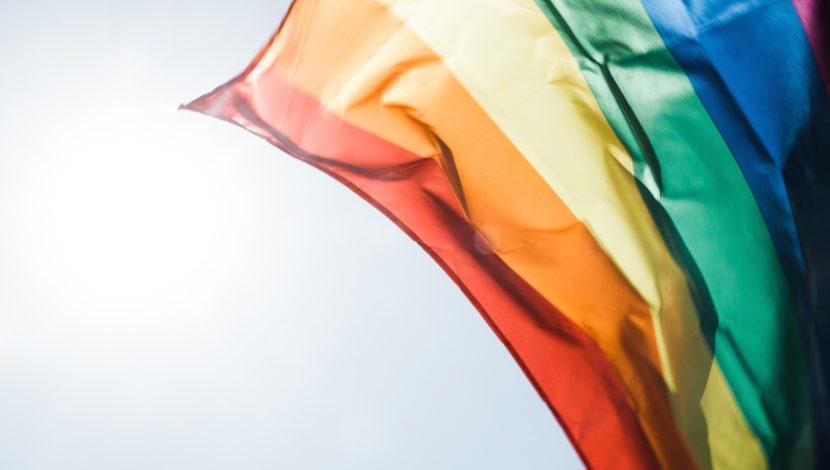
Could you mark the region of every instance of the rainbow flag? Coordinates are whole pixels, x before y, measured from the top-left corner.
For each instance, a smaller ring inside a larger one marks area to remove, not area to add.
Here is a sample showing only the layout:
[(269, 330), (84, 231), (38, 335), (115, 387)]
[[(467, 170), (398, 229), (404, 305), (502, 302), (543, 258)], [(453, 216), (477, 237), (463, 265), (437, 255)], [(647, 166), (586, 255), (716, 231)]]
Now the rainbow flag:
[(723, 469), (802, 468), (827, 465), (830, 316), (830, 79), (828, 4), (799, 0), (295, 0), (276, 35), (241, 75), (184, 107), (235, 123), (335, 178), (385, 214), (434, 258), (467, 296), (508, 349), (553, 412), (588, 468), (602, 469)]

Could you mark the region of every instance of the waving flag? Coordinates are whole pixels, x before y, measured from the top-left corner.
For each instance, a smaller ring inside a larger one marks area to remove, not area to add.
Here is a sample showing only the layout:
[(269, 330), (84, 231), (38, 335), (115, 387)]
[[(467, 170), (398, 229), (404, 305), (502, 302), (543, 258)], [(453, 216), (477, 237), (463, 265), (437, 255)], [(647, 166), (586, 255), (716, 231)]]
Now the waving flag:
[(825, 463), (830, 327), (830, 87), (821, 6), (808, 0), (585, 0), (296, 0), (275, 37), (241, 75), (185, 107), (234, 122), (337, 179), (383, 212), (433, 257), (471, 300), (528, 376), (589, 468), (802, 468)]

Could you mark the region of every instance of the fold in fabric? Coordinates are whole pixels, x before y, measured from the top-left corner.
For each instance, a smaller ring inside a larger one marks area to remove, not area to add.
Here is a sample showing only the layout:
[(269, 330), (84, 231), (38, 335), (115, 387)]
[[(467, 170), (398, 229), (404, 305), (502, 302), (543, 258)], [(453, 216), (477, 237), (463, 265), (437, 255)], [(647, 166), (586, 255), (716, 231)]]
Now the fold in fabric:
[[(460, 287), (505, 345), (555, 415), (588, 468), (804, 468), (811, 460), (810, 428), (821, 430), (821, 344), (828, 261), (822, 237), (829, 232), (826, 134), (827, 101), (805, 99), (822, 91), (820, 46), (808, 0), (739, 3), (539, 0), (296, 0), (274, 38), (241, 75), (184, 107), (231, 121), (328, 174), (374, 205), (424, 248)], [(733, 56), (750, 39), (760, 44), (764, 30), (784, 36), (779, 44)], [(808, 372), (814, 386), (812, 416), (809, 409)], [(769, 88), (751, 78), (763, 74), (771, 79)], [(759, 63), (766, 50), (779, 62)]]

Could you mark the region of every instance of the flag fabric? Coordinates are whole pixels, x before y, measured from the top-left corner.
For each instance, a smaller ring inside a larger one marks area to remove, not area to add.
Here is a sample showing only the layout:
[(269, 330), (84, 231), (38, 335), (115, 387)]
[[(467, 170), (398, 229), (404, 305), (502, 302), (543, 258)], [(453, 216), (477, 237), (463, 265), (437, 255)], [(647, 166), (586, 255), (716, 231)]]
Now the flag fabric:
[(335, 178), (381, 211), (426, 250), (464, 292), (522, 368), (589, 468), (737, 469), (804, 468), (826, 464), (830, 295), (830, 76), (827, 37), (827, 7), (817, 0), (295, 0), (276, 35), (241, 75), (184, 107), (221, 118), (248, 130)]

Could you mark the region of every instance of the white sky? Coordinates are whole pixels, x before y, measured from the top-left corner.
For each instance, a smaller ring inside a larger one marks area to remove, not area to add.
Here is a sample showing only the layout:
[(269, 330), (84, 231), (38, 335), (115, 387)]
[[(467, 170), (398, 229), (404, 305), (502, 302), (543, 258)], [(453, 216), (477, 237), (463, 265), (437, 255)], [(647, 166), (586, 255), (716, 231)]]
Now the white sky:
[(500, 343), (455, 286), (421, 250), (383, 216), (334, 181), (237, 128), (200, 115), (174, 111), (177, 105), (215, 87), (242, 69), (273, 32), (286, 7), (287, 1), (3, 1), (0, 5), (0, 427), (1, 469), (506, 469), (581, 468), (551, 414)]

